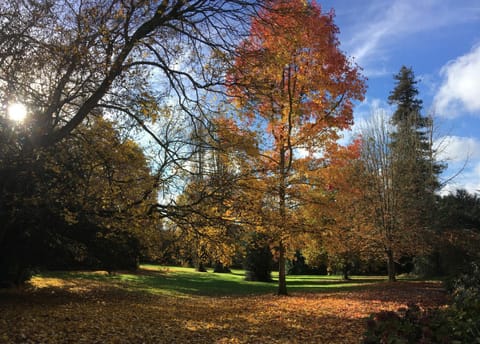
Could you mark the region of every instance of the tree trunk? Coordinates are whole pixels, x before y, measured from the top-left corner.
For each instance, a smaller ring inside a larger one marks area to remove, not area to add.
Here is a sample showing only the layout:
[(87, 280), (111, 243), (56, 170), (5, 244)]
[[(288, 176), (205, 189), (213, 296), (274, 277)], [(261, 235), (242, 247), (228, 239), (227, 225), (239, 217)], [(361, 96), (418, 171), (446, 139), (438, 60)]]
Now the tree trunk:
[(278, 259), (279, 269), (278, 295), (287, 295), (286, 278), (285, 263), (285, 246), (282, 237), (286, 230), (286, 190), (287, 170), (285, 165), (286, 163), (286, 151), (283, 146), (280, 151), (280, 171), (279, 196), (279, 213), (281, 221), (280, 225), (279, 242), (279, 255)]
[(278, 291), (278, 295), (287, 295), (286, 277), (285, 260), (285, 248), (282, 242), (280, 242), (279, 247), (279, 255), (278, 259), (279, 267), (279, 272)]
[(207, 272), (207, 270), (202, 262), (199, 262), (196, 270), (198, 272)]
[(349, 262), (347, 261), (345, 261), (342, 270), (343, 280), (350, 280), (349, 273)]
[(396, 281), (395, 264), (394, 260), (393, 251), (392, 250), (388, 250), (387, 253), (387, 260), (388, 278), (389, 282), (394, 282)]

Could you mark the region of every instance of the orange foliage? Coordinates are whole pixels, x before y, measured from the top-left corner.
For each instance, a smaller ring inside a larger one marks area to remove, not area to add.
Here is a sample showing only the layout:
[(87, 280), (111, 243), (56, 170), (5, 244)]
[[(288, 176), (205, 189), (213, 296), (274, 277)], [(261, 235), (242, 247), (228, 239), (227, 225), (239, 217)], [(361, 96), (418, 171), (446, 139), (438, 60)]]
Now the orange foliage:
[(362, 161), (359, 159), (361, 144), (360, 140), (356, 140), (349, 146), (331, 145), (323, 160), (324, 167), (313, 172), (310, 178), (318, 181), (319, 187), (309, 194), (310, 201), (306, 203), (303, 216), (310, 219), (311, 226), (322, 230), (310, 231), (310, 235), (303, 237), (306, 247), (322, 247), (328, 255), (330, 263), (335, 262), (340, 263), (345, 267), (354, 259), (360, 257), (366, 258), (378, 255), (379, 250), (371, 239), (372, 233), (372, 226), (371, 211), (364, 201), (365, 193), (363, 188), (366, 176), (364, 172)]
[[(352, 100), (362, 100), (365, 89), (364, 79), (360, 76), (358, 68), (339, 50), (338, 29), (333, 21), (333, 12), (323, 13), (317, 4), (299, 0), (291, 1), (271, 0), (257, 18), (253, 18), (250, 34), (241, 44), (233, 67), (228, 74), (229, 87), (228, 91), (239, 111), (238, 123), (246, 130), (256, 133), (258, 152), (255, 158), (256, 176), (264, 180), (263, 200), (262, 209), (257, 210), (277, 243), (280, 273), (279, 293), (284, 294), (284, 255), (288, 241), (304, 227), (303, 220), (298, 217), (298, 209), (305, 198), (301, 196), (313, 189), (310, 170), (321, 167), (319, 156), (335, 145), (339, 130), (348, 128), (352, 123)], [(304, 151), (308, 153), (307, 158), (302, 157)]]
[(277, 149), (288, 141), (294, 147), (306, 146), (310, 148), (329, 139), (336, 139), (336, 130), (348, 128), (352, 123), (352, 100), (362, 100), (365, 89), (364, 81), (358, 70), (339, 49), (338, 30), (333, 21), (333, 12), (324, 14), (316, 4), (307, 5), (305, 1), (281, 1), (270, 1), (266, 8), (252, 24), (250, 37), (240, 46), (234, 68), (230, 71), (229, 78), (230, 85), (229, 92), (234, 98), (246, 117), (251, 119), (258, 116), (265, 120), (268, 133), (274, 137)]

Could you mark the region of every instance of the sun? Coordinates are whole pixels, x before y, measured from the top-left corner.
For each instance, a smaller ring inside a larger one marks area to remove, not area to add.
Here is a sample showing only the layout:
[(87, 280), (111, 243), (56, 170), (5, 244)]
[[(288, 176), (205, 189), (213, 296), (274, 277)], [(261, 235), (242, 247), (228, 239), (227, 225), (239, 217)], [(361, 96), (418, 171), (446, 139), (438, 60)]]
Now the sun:
[(21, 103), (13, 103), (9, 105), (7, 110), (9, 119), (16, 122), (23, 122), (25, 119), (27, 115), (27, 109), (25, 105)]

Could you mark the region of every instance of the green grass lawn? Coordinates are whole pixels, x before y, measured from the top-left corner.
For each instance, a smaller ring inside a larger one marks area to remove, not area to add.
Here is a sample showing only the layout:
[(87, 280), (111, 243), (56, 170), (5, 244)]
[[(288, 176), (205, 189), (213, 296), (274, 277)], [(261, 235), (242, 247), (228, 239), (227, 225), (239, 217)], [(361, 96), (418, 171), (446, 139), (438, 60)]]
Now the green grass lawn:
[[(138, 272), (133, 273), (126, 272), (110, 275), (99, 272), (45, 272), (37, 275), (41, 277), (54, 278), (61, 278), (67, 280), (84, 280), (106, 282), (119, 285), (127, 290), (178, 296), (198, 295), (211, 296), (246, 295), (276, 293), (278, 273), (272, 273), (273, 281), (269, 283), (244, 281), (244, 270), (234, 270), (230, 273), (224, 274), (209, 272), (198, 272), (191, 268), (151, 265), (142, 265)], [(362, 288), (386, 279), (382, 277), (359, 277), (354, 275), (350, 281), (343, 281), (340, 276), (294, 275), (287, 277), (287, 285), (289, 292), (318, 292), (345, 291)]]

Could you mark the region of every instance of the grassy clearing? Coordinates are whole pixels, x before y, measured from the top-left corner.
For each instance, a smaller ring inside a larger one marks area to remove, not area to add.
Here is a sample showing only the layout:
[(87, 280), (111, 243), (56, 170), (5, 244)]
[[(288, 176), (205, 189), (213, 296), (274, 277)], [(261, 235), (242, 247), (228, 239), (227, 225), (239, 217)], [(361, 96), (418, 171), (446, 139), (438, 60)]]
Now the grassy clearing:
[[(117, 273), (109, 276), (106, 272), (48, 272), (40, 274), (33, 279), (33, 283), (42, 283), (46, 286), (49, 282), (52, 287), (60, 280), (72, 283), (76, 281), (75, 286), (80, 287), (82, 280), (105, 283), (132, 291), (140, 291), (155, 294), (178, 296), (196, 295), (207, 296), (236, 296), (275, 293), (277, 288), (276, 284), (277, 273), (272, 274), (273, 279), (272, 283), (258, 282), (249, 282), (244, 280), (244, 270), (232, 270), (232, 273), (222, 274), (210, 272), (200, 273), (191, 268), (159, 266), (155, 265), (142, 265), (138, 273)], [(354, 277), (349, 281), (344, 281), (338, 276), (322, 276), (300, 275), (287, 277), (287, 284), (290, 292), (296, 293), (303, 292), (335, 292), (352, 290), (356, 288), (364, 288), (371, 284), (384, 281), (383, 277)]]
[(67, 272), (44, 273), (33, 278), (31, 288), (20, 290), (0, 291), (0, 343), (220, 343), (360, 343), (368, 315), (379, 310), (395, 310), (413, 301), (423, 307), (430, 307), (444, 304), (444, 294), (438, 282), (404, 281), (396, 283), (384, 283), (383, 278), (355, 278), (347, 283), (330, 276), (288, 276), (290, 297), (275, 296), (276, 284), (247, 282), (243, 280), (243, 271), (234, 271), (230, 274), (199, 273), (191, 269), (145, 265), (138, 273), (118, 273), (110, 276), (105, 272)]

